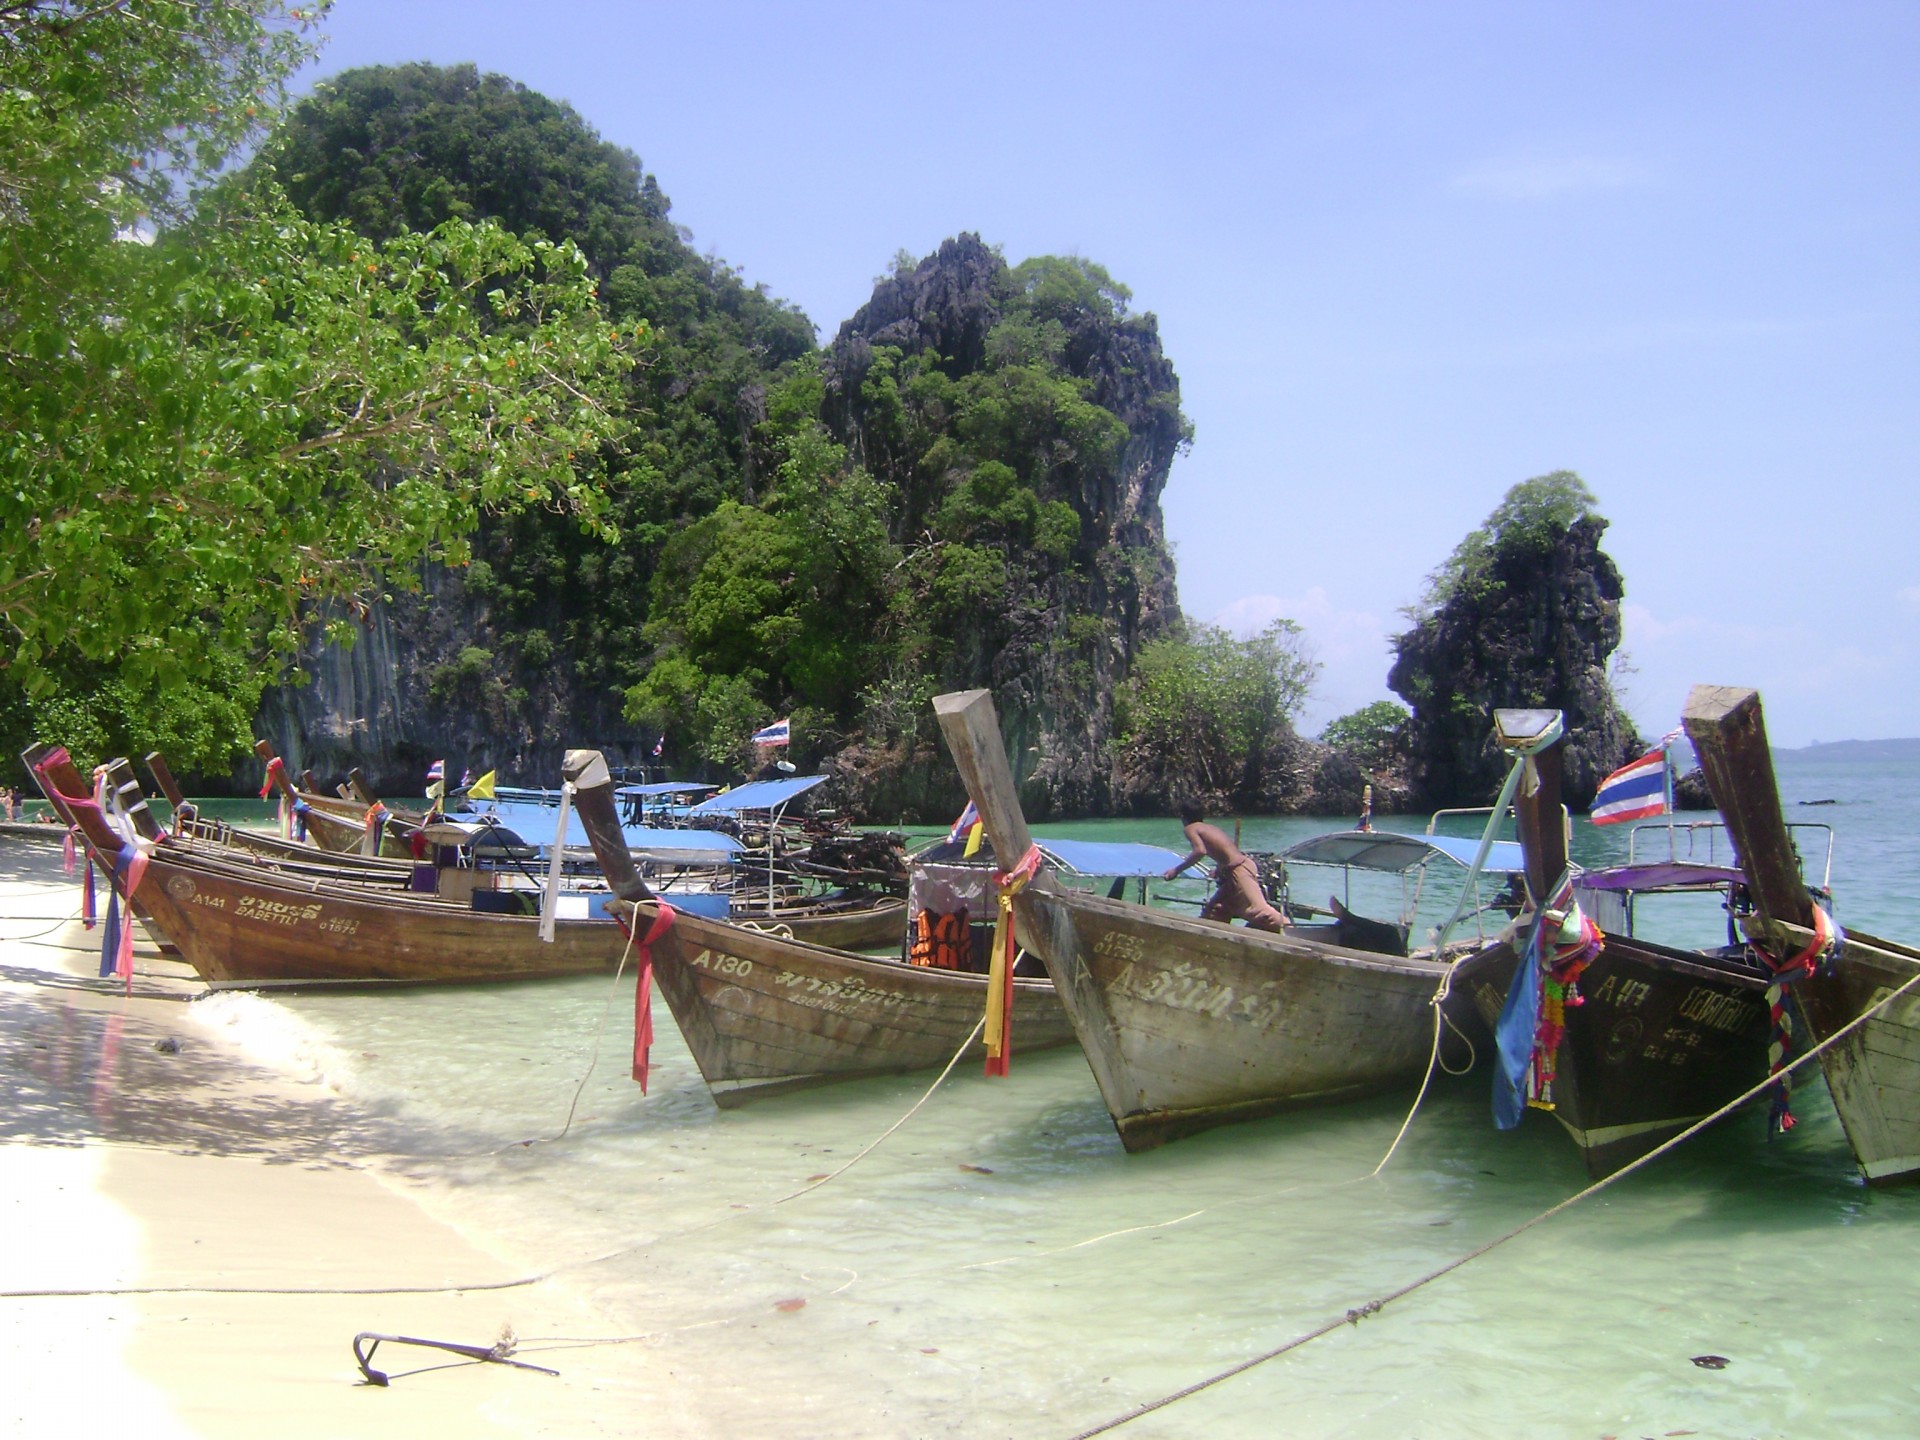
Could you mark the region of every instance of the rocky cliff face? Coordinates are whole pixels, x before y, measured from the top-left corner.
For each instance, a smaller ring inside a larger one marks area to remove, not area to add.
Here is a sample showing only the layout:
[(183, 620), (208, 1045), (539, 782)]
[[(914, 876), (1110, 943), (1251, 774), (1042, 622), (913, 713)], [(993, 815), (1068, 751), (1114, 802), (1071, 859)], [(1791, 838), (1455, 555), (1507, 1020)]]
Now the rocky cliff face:
[(1491, 804), (1507, 766), (1492, 742), (1492, 711), (1497, 707), (1561, 708), (1566, 723), (1565, 800), (1571, 809), (1585, 808), (1602, 778), (1636, 751), (1637, 738), (1613, 697), (1605, 667), (1621, 641), (1622, 580), (1612, 560), (1598, 548), (1607, 522), (1592, 515), (1553, 530), (1546, 544), (1501, 549), (1473, 584), (1462, 584), (1431, 614), (1400, 638), (1388, 683), (1414, 710), (1406, 731), (1413, 789), (1423, 807)]
[[(619, 691), (565, 665), (528, 665), (520, 637), (497, 624), (487, 599), (471, 592), (462, 573), (431, 566), (423, 576), (421, 589), (372, 606), (351, 647), (329, 644), (314, 626), (299, 662), (310, 683), (269, 689), (256, 720), (256, 732), (272, 742), (295, 776), (308, 767), (327, 785), (357, 767), (383, 795), (419, 795), (430, 763), (444, 758), (451, 772), (498, 770), (504, 783), (557, 784), (564, 750), (588, 743), (604, 750), (614, 765), (643, 763), (643, 735), (622, 717)], [(254, 766), (244, 766), (234, 779), (239, 788), (260, 782)]]
[[(1038, 429), (991, 452), (1012, 466), (1045, 502), (1065, 502), (1079, 519), (1078, 536), (1064, 559), (1015, 546), (1005, 548), (1006, 593), (982, 603), (954, 633), (937, 669), (936, 689), (992, 688), (1025, 802), (1034, 817), (1110, 813), (1117, 803), (1110, 757), (1114, 692), (1142, 641), (1160, 633), (1179, 613), (1160, 503), (1172, 460), (1187, 439), (1174, 369), (1161, 350), (1155, 318), (1097, 301), (1051, 308), (1045, 318), (1060, 327), (1056, 364), (1077, 386), (1078, 394), (1125, 427), (1117, 447), (1095, 459), (1075, 448), (1063, 429)], [(893, 412), (882, 413), (867, 383), (877, 364), (923, 360), (960, 385), (1007, 368), (994, 351), (1005, 346), (1002, 321), (1029, 319), (1036, 309), (1016, 273), (975, 234), (946, 241), (935, 255), (878, 283), (871, 301), (842, 326), (828, 352), (825, 420), (857, 461), (895, 488), (900, 498), (891, 538), (909, 552), (924, 539), (923, 525), (986, 450), (965, 458), (903, 440)], [(882, 754), (870, 746), (846, 758), (847, 781), (874, 814), (958, 807), (962, 792), (939, 751), (904, 743)]]

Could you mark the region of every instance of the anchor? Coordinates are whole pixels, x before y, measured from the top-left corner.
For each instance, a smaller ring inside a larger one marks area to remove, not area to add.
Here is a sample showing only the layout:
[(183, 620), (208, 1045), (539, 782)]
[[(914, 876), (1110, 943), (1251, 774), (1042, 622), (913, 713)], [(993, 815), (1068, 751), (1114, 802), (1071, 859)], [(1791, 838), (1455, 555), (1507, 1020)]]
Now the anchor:
[[(440, 1349), (480, 1362), (497, 1363), (558, 1377), (559, 1371), (510, 1358), (516, 1344), (511, 1338), (504, 1339), (491, 1346), (484, 1346), (397, 1335), (361, 1332), (354, 1337), (353, 1348), (357, 1364), (368, 1384), (381, 1387), (390, 1386), (390, 1376), (372, 1368), (371, 1361), (381, 1342), (387, 1342)], [(371, 1342), (363, 1353), (362, 1342)]]

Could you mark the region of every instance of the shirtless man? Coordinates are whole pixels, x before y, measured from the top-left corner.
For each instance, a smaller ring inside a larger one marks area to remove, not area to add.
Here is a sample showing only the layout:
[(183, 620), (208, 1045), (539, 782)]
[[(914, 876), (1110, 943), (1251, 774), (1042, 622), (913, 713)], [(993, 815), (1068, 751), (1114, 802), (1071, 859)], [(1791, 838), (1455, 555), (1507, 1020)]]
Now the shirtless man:
[(1284, 929), (1284, 917), (1268, 903), (1260, 888), (1257, 865), (1220, 829), (1204, 822), (1204, 810), (1195, 803), (1183, 803), (1179, 813), (1186, 836), (1192, 848), (1189, 855), (1162, 875), (1170, 881), (1192, 865), (1211, 858), (1215, 863), (1215, 891), (1200, 911), (1202, 918), (1230, 923), (1237, 916), (1245, 919), (1250, 928), (1277, 933)]

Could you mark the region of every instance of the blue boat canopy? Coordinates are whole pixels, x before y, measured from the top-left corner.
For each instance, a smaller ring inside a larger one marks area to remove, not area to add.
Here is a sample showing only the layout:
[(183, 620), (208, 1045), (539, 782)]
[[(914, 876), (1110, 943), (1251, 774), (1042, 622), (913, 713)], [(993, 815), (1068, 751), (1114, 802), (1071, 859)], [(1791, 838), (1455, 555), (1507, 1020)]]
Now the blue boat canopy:
[(643, 797), (692, 793), (715, 789), (711, 782), (669, 781), (617, 787), (613, 793), (620, 798)]
[(751, 782), (710, 797), (689, 809), (688, 815), (731, 813), (749, 810), (774, 810), (828, 780), (826, 775)]
[[(739, 841), (728, 835), (714, 831), (624, 826), (623, 831), (629, 848), (647, 857), (688, 864), (726, 862), (743, 848)], [(517, 832), (528, 844), (544, 848), (553, 844), (558, 816), (557, 806), (509, 802), (495, 805), (478, 814), (495, 816), (500, 823)], [(569, 811), (564, 846), (587, 847), (590, 842), (577, 811)]]
[[(1404, 873), (1441, 857), (1469, 869), (1481, 843), (1474, 838), (1434, 835), (1417, 835), (1386, 831), (1348, 831), (1322, 835), (1294, 844), (1281, 854), (1285, 861), (1346, 867), (1385, 873)], [(1521, 847), (1513, 841), (1495, 841), (1490, 848), (1482, 871), (1492, 874), (1524, 874), (1525, 866)]]
[(1133, 842), (1104, 842), (1036, 837), (1032, 840), (1048, 861), (1062, 870), (1082, 876), (1109, 878), (1157, 878), (1183, 858), (1182, 854), (1155, 845)]

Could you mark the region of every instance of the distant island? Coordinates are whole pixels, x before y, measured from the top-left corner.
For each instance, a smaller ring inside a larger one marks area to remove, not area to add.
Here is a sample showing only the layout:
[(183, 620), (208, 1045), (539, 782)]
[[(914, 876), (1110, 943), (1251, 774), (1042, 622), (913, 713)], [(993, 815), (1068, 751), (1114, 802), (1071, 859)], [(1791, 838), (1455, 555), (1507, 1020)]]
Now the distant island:
[(1795, 749), (1779, 749), (1778, 753), (1802, 760), (1825, 761), (1903, 761), (1920, 760), (1920, 738), (1856, 740), (1813, 744)]

